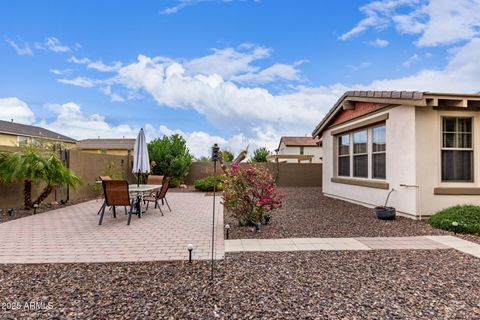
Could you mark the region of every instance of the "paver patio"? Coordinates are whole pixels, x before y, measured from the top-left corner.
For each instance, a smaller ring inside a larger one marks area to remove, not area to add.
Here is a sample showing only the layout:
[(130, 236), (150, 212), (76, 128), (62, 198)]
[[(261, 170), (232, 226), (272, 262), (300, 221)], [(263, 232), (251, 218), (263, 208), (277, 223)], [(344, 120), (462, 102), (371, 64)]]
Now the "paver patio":
[[(187, 244), (194, 244), (193, 259), (211, 259), (212, 197), (199, 193), (169, 193), (168, 197), (172, 212), (164, 206), (164, 216), (150, 205), (148, 212), (140, 218), (133, 216), (131, 225), (127, 227), (127, 218), (122, 208), (117, 208), (117, 219), (113, 218), (111, 212), (105, 214), (103, 224), (99, 227), (97, 211), (101, 205), (100, 201), (91, 201), (0, 224), (0, 263), (61, 263), (84, 262), (156, 261), (169, 260), (188, 260)], [(223, 215), (223, 207), (217, 197), (215, 258), (221, 260), (224, 256)]]

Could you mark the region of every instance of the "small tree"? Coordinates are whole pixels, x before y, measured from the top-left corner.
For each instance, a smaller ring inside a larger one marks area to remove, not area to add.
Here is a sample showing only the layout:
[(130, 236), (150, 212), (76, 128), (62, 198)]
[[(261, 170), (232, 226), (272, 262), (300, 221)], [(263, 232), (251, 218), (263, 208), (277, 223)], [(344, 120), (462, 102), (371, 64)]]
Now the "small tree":
[(246, 167), (240, 166), (237, 164), (232, 164), (226, 172), (223, 187), (223, 203), (228, 212), (232, 214), (241, 225), (250, 224), (258, 224), (266, 221), (269, 217), (271, 211), (281, 207), (283, 195), (279, 194), (276, 188), (272, 177), (266, 168), (262, 166), (256, 166), (252, 163), (248, 163)]
[(178, 134), (155, 139), (147, 145), (150, 159), (153, 165), (151, 169), (153, 174), (163, 175), (171, 178), (171, 184), (175, 186), (184, 181), (184, 179), (188, 173), (192, 162), (192, 157), (186, 145), (186, 142), (182, 136)]
[(268, 157), (270, 153), (267, 148), (263, 147), (255, 150), (254, 149), (254, 154), (251, 160), (253, 162), (267, 162), (267, 157)]
[[(2, 152), (0, 159), (0, 180), (4, 182), (11, 182), (22, 181), (24, 185), (24, 205), (26, 209), (31, 209), (34, 204), (39, 204), (44, 201), (57, 186), (62, 185), (68, 185), (75, 188), (82, 180), (69, 169), (65, 167), (56, 153), (49, 151), (38, 151), (31, 147), (25, 147), (17, 152)], [(42, 182), (46, 184), (43, 190), (36, 200), (32, 201), (32, 184), (40, 183)]]
[(234, 159), (234, 154), (232, 152), (225, 150), (223, 150), (222, 153), (222, 157), (223, 161), (228, 162), (232, 162)]

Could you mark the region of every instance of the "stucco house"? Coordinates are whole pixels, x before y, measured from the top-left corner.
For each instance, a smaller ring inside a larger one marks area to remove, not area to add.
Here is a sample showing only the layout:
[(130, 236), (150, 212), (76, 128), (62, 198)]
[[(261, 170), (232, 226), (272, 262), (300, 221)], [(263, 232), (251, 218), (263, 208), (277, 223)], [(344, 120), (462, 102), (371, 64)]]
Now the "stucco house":
[(474, 159), (480, 159), (480, 94), (467, 94), (394, 91), (348, 91), (340, 98), (313, 131), (313, 136), (323, 140), (323, 191), (326, 195), (369, 206), (382, 205), (385, 201), (388, 191), (394, 188), (388, 204), (396, 208), (398, 213), (415, 218), (424, 218), (443, 208), (462, 203), (480, 204), (480, 162)]
[(71, 148), (75, 146), (76, 140), (58, 133), (49, 130), (38, 126), (29, 125), (13, 122), (15, 121), (6, 121), (0, 120), (0, 146), (19, 147), (29, 145), (40, 147), (44, 146), (45, 147), (53, 144), (57, 144), (66, 148)]
[(123, 138), (119, 139), (99, 139), (89, 139), (79, 140), (77, 144), (77, 149), (83, 152), (88, 152), (92, 153), (105, 154), (127, 156), (125, 155), (133, 154), (135, 139), (127, 139)]
[(275, 150), (276, 154), (268, 157), (270, 161), (286, 162), (293, 163), (301, 162), (322, 163), (322, 148), (319, 139), (309, 136), (283, 136), (280, 140), (278, 148)]

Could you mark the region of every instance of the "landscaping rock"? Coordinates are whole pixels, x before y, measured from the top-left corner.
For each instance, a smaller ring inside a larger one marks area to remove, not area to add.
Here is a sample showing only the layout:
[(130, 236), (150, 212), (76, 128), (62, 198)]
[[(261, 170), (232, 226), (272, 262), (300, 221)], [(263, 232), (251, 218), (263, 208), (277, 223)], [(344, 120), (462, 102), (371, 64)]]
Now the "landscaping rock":
[(479, 319), (480, 312), (480, 259), (451, 250), (399, 250), (385, 251), (380, 250), (367, 252), (348, 251), (299, 252), (293, 253), (250, 253), (228, 254), (225, 260), (215, 264), (215, 282), (210, 283), (210, 263), (206, 261), (182, 262), (40, 265), (0, 265), (0, 303), (42, 302), (51, 306), (51, 310), (0, 310), (2, 319), (26, 318), (151, 319), (408, 319)]

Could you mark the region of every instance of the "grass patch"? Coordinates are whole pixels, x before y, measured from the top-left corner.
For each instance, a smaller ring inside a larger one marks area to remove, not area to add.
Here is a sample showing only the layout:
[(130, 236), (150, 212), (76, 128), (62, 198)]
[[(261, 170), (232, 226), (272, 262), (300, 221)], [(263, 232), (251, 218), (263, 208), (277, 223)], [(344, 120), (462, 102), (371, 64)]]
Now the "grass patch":
[(458, 222), (457, 233), (468, 233), (473, 234), (480, 235), (480, 206), (470, 205), (458, 205), (448, 208), (444, 209), (431, 216), (428, 222), (433, 227), (449, 231), (453, 231), (452, 221)]

